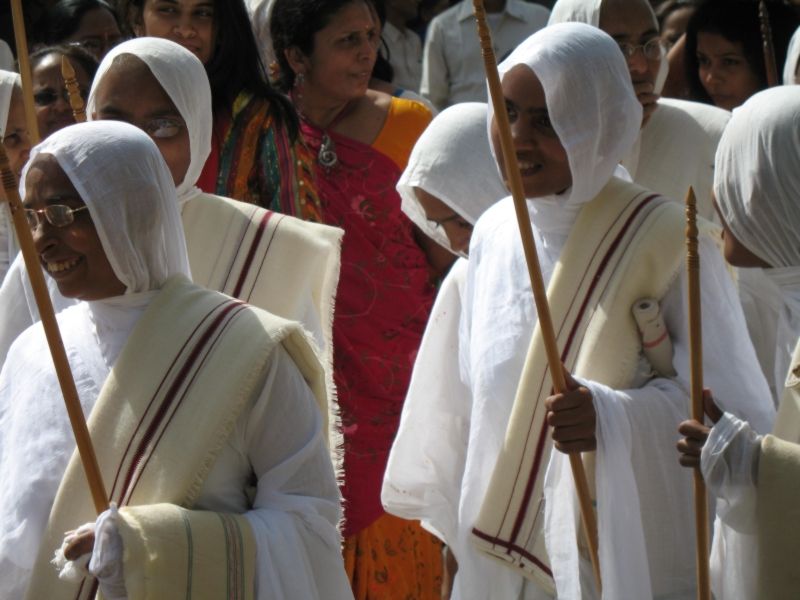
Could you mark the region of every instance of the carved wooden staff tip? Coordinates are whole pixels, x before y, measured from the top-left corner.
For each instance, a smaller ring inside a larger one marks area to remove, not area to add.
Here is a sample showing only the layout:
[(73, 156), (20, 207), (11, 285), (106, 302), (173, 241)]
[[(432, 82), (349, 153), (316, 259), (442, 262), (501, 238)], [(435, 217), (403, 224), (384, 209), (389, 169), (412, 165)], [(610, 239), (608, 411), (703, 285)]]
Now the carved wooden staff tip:
[(764, 56), (768, 87), (774, 87), (779, 85), (778, 73), (776, 63), (774, 47), (768, 10), (765, 1), (761, 0), (759, 4), (759, 13)]
[(74, 69), (70, 63), (66, 56), (62, 56), (62, 75), (65, 80), (65, 85), (69, 95), (70, 103), (76, 122), (81, 123), (87, 121), (84, 102), (80, 94), (79, 86), (76, 78)]

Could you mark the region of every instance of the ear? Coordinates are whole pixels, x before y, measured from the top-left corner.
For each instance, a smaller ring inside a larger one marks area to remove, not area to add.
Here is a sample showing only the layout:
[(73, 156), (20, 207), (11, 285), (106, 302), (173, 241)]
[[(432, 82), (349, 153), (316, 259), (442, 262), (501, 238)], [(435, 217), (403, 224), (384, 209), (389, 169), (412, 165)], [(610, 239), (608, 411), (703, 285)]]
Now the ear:
[(287, 60), (292, 70), (296, 73), (302, 72), (308, 74), (311, 68), (311, 64), (309, 58), (305, 56), (297, 46), (286, 49), (284, 53)]

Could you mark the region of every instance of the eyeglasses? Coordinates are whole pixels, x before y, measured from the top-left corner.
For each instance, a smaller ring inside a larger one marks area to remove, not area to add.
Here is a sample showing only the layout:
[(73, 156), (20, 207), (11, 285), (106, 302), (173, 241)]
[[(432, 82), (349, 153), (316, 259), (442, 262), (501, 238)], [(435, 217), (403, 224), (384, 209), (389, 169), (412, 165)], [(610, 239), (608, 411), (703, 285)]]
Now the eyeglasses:
[(32, 230), (36, 229), (41, 222), (40, 214), (44, 214), (50, 224), (56, 227), (63, 227), (69, 225), (74, 222), (74, 213), (87, 209), (89, 207), (85, 206), (74, 209), (64, 205), (51, 205), (39, 210), (29, 209), (25, 209), (25, 214), (29, 225)]
[(463, 220), (462, 216), (455, 214), (442, 220), (436, 220), (428, 218), (428, 221), (433, 224), (435, 229), (443, 226), (448, 223), (455, 222), (460, 228), (472, 230), (473, 229), (473, 225)]
[(177, 135), (186, 124), (171, 118), (160, 118), (158, 119), (153, 119), (140, 128), (151, 137), (156, 138), (171, 138)]
[(122, 35), (110, 35), (107, 33), (100, 36), (87, 37), (81, 41), (71, 42), (67, 45), (81, 47), (93, 55), (100, 59), (111, 49), (122, 41)]
[[(50, 106), (56, 103), (60, 96), (68, 105), (70, 103), (69, 92), (65, 89), (58, 92), (51, 90), (43, 90), (34, 94), (34, 103), (36, 106), (43, 107)], [(82, 98), (85, 104), (88, 99), (89, 91), (80, 88), (79, 93), (81, 98)]]
[(667, 41), (662, 38), (656, 37), (642, 45), (634, 45), (627, 43), (618, 43), (619, 47), (626, 59), (633, 58), (638, 49), (642, 49), (645, 57), (650, 60), (661, 60), (667, 53), (669, 49), (669, 45)]

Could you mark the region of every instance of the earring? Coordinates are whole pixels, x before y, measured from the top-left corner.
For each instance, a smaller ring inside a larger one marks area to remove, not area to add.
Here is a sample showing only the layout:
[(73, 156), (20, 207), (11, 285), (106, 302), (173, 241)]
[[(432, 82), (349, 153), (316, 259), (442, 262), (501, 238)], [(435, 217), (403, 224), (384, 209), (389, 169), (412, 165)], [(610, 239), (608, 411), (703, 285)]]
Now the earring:
[(295, 87), (301, 87), (304, 85), (305, 81), (305, 77), (306, 77), (304, 72), (300, 72), (296, 74), (295, 85)]

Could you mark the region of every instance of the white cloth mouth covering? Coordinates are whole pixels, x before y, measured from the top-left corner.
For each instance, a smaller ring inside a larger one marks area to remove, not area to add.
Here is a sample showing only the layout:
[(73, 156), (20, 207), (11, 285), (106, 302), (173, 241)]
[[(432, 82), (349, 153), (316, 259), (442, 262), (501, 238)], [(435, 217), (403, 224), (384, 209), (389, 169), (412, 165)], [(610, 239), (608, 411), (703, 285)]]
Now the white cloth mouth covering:
[(452, 251), (451, 245), (444, 231), (429, 221), (418, 199), (414, 188), (421, 188), (443, 202), (470, 224), (474, 225), (485, 210), (508, 194), (493, 160), (486, 125), (487, 105), (482, 103), (463, 103), (447, 108), (434, 119), (416, 143), (406, 168), (397, 185), (397, 189), (402, 199), (402, 208), (406, 215), (430, 237), (440, 245)]
[(800, 84), (800, 78), (796, 75), (798, 66), (800, 65), (800, 27), (797, 28), (790, 41), (783, 73), (783, 85), (791, 85)]
[[(540, 81), (544, 89), (550, 120), (568, 156), (573, 186), (557, 199), (559, 206), (577, 206), (592, 200), (613, 175), (623, 157), (630, 151), (638, 136), (642, 118), (642, 108), (635, 95), (625, 60), (612, 38), (597, 28), (581, 23), (564, 23), (547, 27), (527, 39), (498, 67), (501, 79), (514, 67), (521, 64), (528, 66)], [(489, 126), (494, 116), (494, 109), (490, 99), (488, 113)]]
[(112, 121), (100, 121), (74, 125), (59, 131), (34, 148), (22, 175), (21, 194), (25, 198), (25, 178), (39, 155), (48, 154), (54, 156), (73, 184), (87, 206), (109, 261), (117, 277), (126, 287), (126, 295), (157, 290), (173, 275), (182, 274), (191, 278), (179, 208), (171, 175), (157, 147), (144, 132), (129, 124)]
[(197, 57), (178, 44), (161, 38), (145, 37), (127, 41), (113, 48), (102, 60), (94, 79), (86, 110), (90, 120), (96, 109), (96, 91), (117, 57), (127, 54), (134, 55), (146, 64), (185, 120), (190, 140), (191, 161), (184, 180), (177, 187), (177, 196), (181, 204), (201, 194), (201, 190), (195, 186), (210, 153), (213, 127), (211, 89), (205, 69)]

